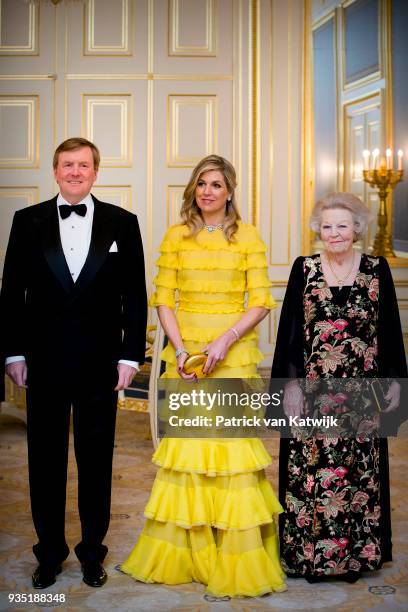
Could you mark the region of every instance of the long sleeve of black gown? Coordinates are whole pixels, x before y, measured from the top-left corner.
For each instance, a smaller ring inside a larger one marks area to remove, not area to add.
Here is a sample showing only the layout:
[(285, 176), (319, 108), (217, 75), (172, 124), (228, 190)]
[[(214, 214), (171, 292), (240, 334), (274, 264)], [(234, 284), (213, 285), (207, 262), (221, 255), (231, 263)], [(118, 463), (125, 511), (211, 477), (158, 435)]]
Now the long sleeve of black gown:
[[(379, 307), (378, 330), (378, 377), (383, 378), (393, 378), (406, 379), (408, 375), (404, 345), (396, 293), (390, 269), (387, 260), (383, 257), (379, 257)], [(396, 435), (399, 425), (408, 418), (407, 409), (408, 381), (401, 380), (401, 400), (399, 408), (395, 412), (382, 414), (382, 430), (389, 435)]]
[(378, 362), (379, 376), (386, 377), (404, 378), (408, 376), (407, 366), (402, 332), (397, 299), (394, 285), (390, 269), (387, 260), (383, 257), (379, 257), (379, 309), (378, 332)]
[(281, 311), (274, 356), (271, 374), (272, 378), (289, 378), (304, 377), (303, 322), (304, 324), (303, 299), (303, 292), (304, 278), (303, 265), (304, 257), (298, 257), (293, 264), (290, 275)]

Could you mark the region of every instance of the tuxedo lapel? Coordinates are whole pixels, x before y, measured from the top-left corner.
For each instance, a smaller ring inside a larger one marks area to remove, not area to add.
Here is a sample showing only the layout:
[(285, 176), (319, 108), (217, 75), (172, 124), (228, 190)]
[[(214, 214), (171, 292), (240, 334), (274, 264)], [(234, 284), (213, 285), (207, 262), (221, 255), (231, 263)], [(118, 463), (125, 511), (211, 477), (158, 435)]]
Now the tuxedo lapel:
[(74, 285), (63, 251), (60, 236), (57, 203), (57, 196), (51, 200), (44, 203), (39, 210), (39, 213), (35, 221), (39, 232), (43, 252), (49, 266), (62, 285), (66, 292), (70, 292)]
[(73, 295), (76, 295), (89, 285), (104, 262), (108, 254), (110, 245), (112, 244), (112, 224), (108, 212), (108, 207), (92, 196), (94, 201), (94, 212), (90, 248), (84, 265), (73, 288)]

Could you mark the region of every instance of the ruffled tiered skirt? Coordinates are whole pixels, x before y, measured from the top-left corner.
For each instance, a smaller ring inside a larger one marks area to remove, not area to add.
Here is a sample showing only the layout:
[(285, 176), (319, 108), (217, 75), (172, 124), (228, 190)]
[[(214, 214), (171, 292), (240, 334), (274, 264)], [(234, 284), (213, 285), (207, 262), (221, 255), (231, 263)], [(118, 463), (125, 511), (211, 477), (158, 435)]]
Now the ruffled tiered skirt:
[(164, 439), (152, 458), (159, 468), (145, 512), (147, 520), (136, 546), (121, 567), (122, 571), (143, 582), (173, 585), (195, 581), (207, 585), (207, 591), (216, 596), (258, 596), (269, 592), (286, 590), (283, 571), (279, 561), (279, 546), (273, 515), (283, 510), (264, 474), (264, 469), (270, 462), (270, 457), (259, 439), (220, 440)]

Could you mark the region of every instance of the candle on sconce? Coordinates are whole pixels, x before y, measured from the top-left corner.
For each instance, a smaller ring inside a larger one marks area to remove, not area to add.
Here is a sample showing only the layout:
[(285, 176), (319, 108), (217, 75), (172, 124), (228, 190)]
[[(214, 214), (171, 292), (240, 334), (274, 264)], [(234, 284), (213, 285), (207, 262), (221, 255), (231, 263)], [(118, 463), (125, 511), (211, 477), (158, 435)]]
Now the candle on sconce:
[(402, 169), (402, 165), (403, 151), (400, 149), (399, 149), (397, 154), (398, 158), (398, 170), (401, 171)]
[(370, 151), (366, 149), (364, 150), (363, 151), (364, 166), (364, 170), (368, 171), (369, 169), (369, 165)]
[(389, 147), (386, 151), (386, 166), (387, 170), (392, 170), (393, 163), (392, 162), (392, 151)]
[(373, 162), (372, 165), (372, 169), (375, 170), (377, 169), (377, 160), (380, 152), (378, 148), (375, 148), (372, 153)]

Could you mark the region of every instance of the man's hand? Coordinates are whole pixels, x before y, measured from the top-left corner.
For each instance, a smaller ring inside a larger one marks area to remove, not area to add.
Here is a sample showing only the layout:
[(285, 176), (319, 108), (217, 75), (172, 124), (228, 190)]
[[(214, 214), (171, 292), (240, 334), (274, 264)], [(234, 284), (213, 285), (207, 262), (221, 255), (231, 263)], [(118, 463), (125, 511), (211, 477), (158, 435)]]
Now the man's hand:
[(27, 366), (25, 360), (20, 360), (6, 365), (6, 373), (17, 386), (26, 388), (27, 372)]
[(114, 390), (117, 391), (123, 390), (130, 385), (134, 377), (137, 372), (137, 369), (127, 364), (119, 363), (117, 368), (118, 370), (118, 383)]

